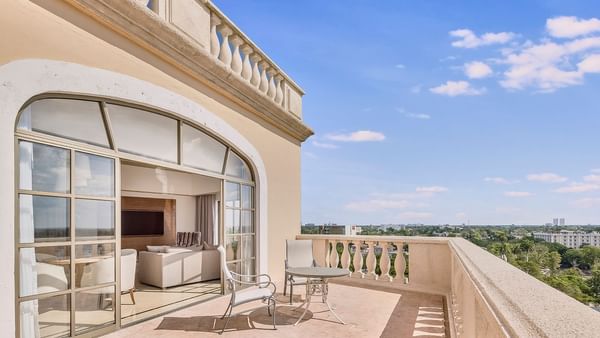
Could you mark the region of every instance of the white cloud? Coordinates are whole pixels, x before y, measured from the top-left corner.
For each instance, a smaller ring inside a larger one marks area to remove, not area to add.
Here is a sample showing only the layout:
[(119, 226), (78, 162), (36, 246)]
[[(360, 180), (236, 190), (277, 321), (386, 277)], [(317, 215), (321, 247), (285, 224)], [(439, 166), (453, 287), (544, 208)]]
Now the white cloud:
[(399, 215), (402, 219), (415, 220), (423, 220), (431, 218), (433, 214), (426, 212), (420, 212), (409, 211), (401, 213)]
[(430, 115), (421, 113), (409, 113), (404, 115), (407, 116), (405, 117), (416, 119), (430, 119), (431, 117)]
[(476, 48), (482, 46), (496, 44), (503, 44), (508, 42), (513, 39), (515, 35), (510, 32), (490, 33), (486, 33), (480, 36), (478, 36), (472, 31), (468, 29), (457, 29), (459, 30), (450, 31), (449, 34), (453, 37), (459, 39), (452, 42), (452, 47), (465, 48)]
[(583, 73), (600, 73), (600, 54), (593, 54), (586, 57), (580, 62), (577, 65), (578, 70)]
[(455, 214), (455, 216), (458, 220), (459, 219), (463, 220), (467, 218), (467, 214), (464, 212), (459, 212)]
[(600, 168), (594, 168), (596, 169), (591, 169), (590, 172), (595, 173), (596, 173), (600, 174)]
[(422, 187), (417, 187), (416, 190), (417, 193), (439, 193), (448, 191), (448, 189), (447, 187), (439, 186), (420, 186)]
[(477, 79), (484, 78), (492, 74), (492, 68), (485, 63), (478, 61), (473, 62), (469, 62), (464, 65), (464, 71), (466, 76), (472, 79)]
[(514, 207), (496, 207), (495, 210), (497, 213), (506, 214), (513, 214), (517, 213), (521, 211), (521, 209)]
[(600, 198), (582, 198), (584, 199), (579, 199), (571, 202), (570, 204), (575, 207), (580, 208), (591, 208), (600, 207)]
[(316, 141), (312, 141), (312, 145), (319, 148), (330, 149), (335, 149), (339, 148), (339, 146), (334, 144), (328, 143), (324, 143)]
[(516, 181), (512, 181), (502, 177), (486, 177), (485, 176), (484, 181), (493, 183), (498, 184), (509, 184), (516, 183)]
[(505, 196), (510, 197), (526, 197), (533, 196), (533, 194), (529, 192), (521, 191), (508, 191), (504, 193)]
[(466, 81), (447, 81), (446, 83), (436, 87), (430, 88), (430, 91), (436, 94), (442, 95), (446, 95), (452, 97), (462, 95), (480, 95), (485, 93), (485, 88), (476, 88), (472, 87), (470, 83)]
[(593, 183), (582, 183), (574, 182), (567, 186), (562, 187), (555, 190), (555, 192), (564, 193), (579, 193), (600, 190), (600, 185)]
[(554, 173), (550, 173), (546, 172), (547, 173), (531, 174), (527, 175), (527, 180), (532, 181), (547, 183), (560, 183), (564, 182), (568, 180), (568, 178), (564, 177), (561, 176)]
[(600, 175), (593, 174), (591, 175), (584, 176), (584, 181), (589, 182), (600, 183)]
[(581, 84), (586, 73), (595, 73), (600, 71), (599, 59), (595, 56), (589, 56), (578, 63), (576, 67), (572, 66), (571, 58), (581, 59), (581, 53), (591, 50), (600, 48), (600, 37), (588, 37), (569, 41), (561, 44), (549, 41), (538, 44), (525, 44), (524, 47), (505, 56), (501, 63), (508, 65), (508, 69), (504, 73), (504, 78), (499, 83), (505, 88), (513, 90), (520, 90), (529, 87), (537, 88), (541, 92), (552, 92), (560, 88)]
[(587, 19), (582, 19), (572, 16), (562, 16), (558, 17), (550, 18), (546, 20), (546, 29), (551, 36), (559, 38), (571, 38), (582, 35), (586, 35), (591, 33), (600, 31), (600, 20), (595, 18)]
[(343, 134), (329, 134), (325, 137), (330, 140), (342, 142), (362, 142), (381, 141), (385, 140), (385, 135), (379, 132), (367, 130), (362, 130)]
[(319, 157), (315, 154), (311, 152), (303, 151), (302, 153), (308, 158), (310, 158), (315, 159)]
[(394, 67), (398, 69), (404, 69), (405, 67), (405, 65), (403, 64), (396, 64)]

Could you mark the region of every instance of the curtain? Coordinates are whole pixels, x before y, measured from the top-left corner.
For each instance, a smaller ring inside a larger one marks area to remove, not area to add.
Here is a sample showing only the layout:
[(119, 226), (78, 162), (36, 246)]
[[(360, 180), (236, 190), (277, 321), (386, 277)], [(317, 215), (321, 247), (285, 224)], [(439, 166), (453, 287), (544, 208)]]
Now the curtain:
[(201, 232), (201, 240), (213, 245), (215, 244), (214, 238), (216, 234), (215, 228), (216, 224), (217, 211), (216, 194), (197, 195), (197, 208), (196, 227), (196, 231)]

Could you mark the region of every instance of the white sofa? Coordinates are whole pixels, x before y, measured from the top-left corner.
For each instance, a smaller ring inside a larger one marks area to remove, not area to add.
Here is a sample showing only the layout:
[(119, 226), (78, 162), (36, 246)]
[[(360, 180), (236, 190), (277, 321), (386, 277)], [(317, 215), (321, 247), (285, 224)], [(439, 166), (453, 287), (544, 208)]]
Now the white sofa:
[(203, 281), (218, 279), (220, 278), (220, 267), (219, 252), (216, 250), (199, 250), (195, 248), (172, 248), (166, 253), (142, 251), (139, 254), (139, 279), (142, 283), (162, 288)]

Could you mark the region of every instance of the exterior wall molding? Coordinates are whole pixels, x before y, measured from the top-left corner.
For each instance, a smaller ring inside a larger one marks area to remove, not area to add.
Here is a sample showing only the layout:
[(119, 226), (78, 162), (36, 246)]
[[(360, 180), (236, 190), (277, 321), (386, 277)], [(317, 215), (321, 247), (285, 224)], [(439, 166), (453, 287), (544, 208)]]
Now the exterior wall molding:
[(267, 95), (250, 86), (246, 80), (224, 63), (214, 57), (207, 48), (172, 24), (162, 18), (137, 0), (66, 0), (74, 7), (146, 49), (169, 61), (173, 65), (181, 69), (206, 85), (216, 90), (223, 95), (231, 98), (258, 117), (266, 121), (300, 142), (305, 140), (314, 133), (300, 118), (277, 103)]
[(15, 311), (13, 306), (16, 296), (14, 271), (16, 262), (15, 251), (15, 128), (18, 112), (30, 98), (47, 92), (78, 94), (117, 99), (172, 112), (184, 118), (203, 126), (229, 143), (243, 153), (250, 162), (256, 175), (258, 229), (257, 240), (258, 260), (258, 273), (268, 273), (268, 251), (267, 174), (265, 165), (258, 151), (243, 135), (215, 114), (194, 101), (156, 85), (123, 74), (72, 63), (41, 59), (24, 59), (11, 62), (0, 66), (0, 153), (2, 157), (0, 164), (0, 225), (0, 257), (2, 257), (5, 273), (0, 273), (0, 304), (6, 304), (0, 312), (0, 327), (6, 328), (6, 336), (14, 336)]

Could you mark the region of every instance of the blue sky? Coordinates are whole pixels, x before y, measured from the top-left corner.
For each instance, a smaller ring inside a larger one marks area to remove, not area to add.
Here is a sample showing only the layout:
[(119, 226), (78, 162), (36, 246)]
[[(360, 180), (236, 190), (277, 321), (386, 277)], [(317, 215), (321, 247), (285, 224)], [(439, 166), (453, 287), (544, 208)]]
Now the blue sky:
[(302, 148), (302, 222), (333, 222), (347, 224), (412, 223), (441, 224), (541, 224), (562, 216), (571, 224), (600, 224), (600, 3), (595, 1), (251, 1), (215, 0), (217, 5), (306, 91), (304, 99), (304, 121), (316, 131)]

